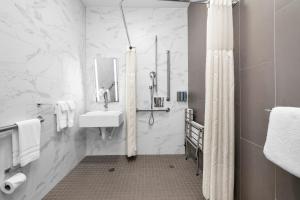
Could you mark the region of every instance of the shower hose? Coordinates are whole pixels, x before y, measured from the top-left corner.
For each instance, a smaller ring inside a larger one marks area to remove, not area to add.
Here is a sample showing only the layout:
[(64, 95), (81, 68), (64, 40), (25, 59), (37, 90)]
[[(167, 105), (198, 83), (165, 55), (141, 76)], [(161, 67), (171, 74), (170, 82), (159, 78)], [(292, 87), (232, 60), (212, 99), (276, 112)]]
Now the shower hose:
[(153, 106), (153, 102), (154, 94), (154, 90), (153, 86), (150, 86), (150, 91), (151, 105), (151, 110), (148, 123), (149, 123), (150, 127), (151, 126), (153, 125), (155, 120), (154, 121)]

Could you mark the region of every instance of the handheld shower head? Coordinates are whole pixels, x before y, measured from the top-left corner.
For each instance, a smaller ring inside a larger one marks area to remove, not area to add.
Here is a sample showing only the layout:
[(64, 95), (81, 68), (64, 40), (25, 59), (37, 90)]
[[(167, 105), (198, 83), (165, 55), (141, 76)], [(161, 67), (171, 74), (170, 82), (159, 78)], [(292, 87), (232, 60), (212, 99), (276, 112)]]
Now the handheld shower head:
[[(152, 70), (149, 74), (152, 82), (152, 85), (149, 86), (150, 92), (151, 109), (152, 110), (153, 110), (153, 106), (154, 92), (156, 86), (155, 85), (156, 73), (153, 71)], [(154, 123), (154, 118), (153, 111), (151, 111), (149, 119), (149, 124), (151, 127)]]

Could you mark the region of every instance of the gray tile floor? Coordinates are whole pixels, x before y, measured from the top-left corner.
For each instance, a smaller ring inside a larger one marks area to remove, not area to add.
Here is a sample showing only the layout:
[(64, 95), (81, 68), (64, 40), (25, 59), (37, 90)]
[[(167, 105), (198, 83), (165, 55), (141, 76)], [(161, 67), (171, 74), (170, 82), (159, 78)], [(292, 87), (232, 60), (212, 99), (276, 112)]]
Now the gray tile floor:
[(105, 156), (87, 157), (51, 191), (47, 194), (44, 200), (170, 200), (203, 200), (201, 192), (201, 176), (195, 176), (196, 164), (191, 160), (185, 160), (184, 155), (164, 155), (160, 156), (156, 155), (154, 156), (139, 156), (133, 161), (129, 161), (123, 156)]

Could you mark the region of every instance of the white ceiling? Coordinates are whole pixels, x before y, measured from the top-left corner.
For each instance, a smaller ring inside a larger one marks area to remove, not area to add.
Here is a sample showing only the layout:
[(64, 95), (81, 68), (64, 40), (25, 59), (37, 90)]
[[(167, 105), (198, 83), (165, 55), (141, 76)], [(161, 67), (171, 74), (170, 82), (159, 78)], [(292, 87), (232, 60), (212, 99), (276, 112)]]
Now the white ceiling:
[[(155, 0), (124, 0), (123, 5), (125, 7), (143, 7), (148, 8), (146, 7), (155, 8), (179, 8), (186, 7), (189, 5), (188, 3), (178, 2), (163, 1)], [(121, 0), (82, 0), (83, 3), (88, 7), (116, 7), (120, 5)]]

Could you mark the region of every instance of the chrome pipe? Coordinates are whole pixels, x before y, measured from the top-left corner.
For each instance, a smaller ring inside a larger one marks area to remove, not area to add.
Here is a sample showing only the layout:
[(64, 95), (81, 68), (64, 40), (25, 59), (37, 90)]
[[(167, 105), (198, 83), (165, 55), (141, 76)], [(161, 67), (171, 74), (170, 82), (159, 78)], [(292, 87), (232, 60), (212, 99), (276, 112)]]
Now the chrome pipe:
[(123, 8), (123, 4), (122, 6), (124, 0), (121, 0), (120, 5), (120, 7), (122, 15), (123, 22), (127, 37), (128, 42), (129, 44), (129, 48), (131, 49), (133, 48), (131, 42), (128, 29), (126, 20)]
[(155, 82), (155, 90), (157, 93), (158, 89), (158, 79), (157, 81), (158, 77), (157, 79), (158, 69), (158, 38), (156, 34), (155, 41), (155, 71), (156, 75)]
[(168, 109), (137, 109), (136, 112), (170, 112), (170, 108), (166, 108)]
[[(11, 125), (0, 127), (0, 132), (3, 132), (18, 128), (17, 124), (13, 124)], [(39, 116), (38, 115), (38, 119), (39, 119), (41, 123), (45, 121), (44, 120), (43, 117)]]
[(170, 101), (170, 76), (171, 68), (170, 70), (171, 66), (170, 56), (170, 52), (168, 49), (167, 54), (167, 96), (166, 101)]
[[(207, 4), (209, 4), (211, 2), (208, 0), (203, 1), (195, 0), (191, 0), (188, 2), (192, 3)], [(233, 0), (232, 2), (233, 6), (234, 6), (239, 3), (240, 0)]]

